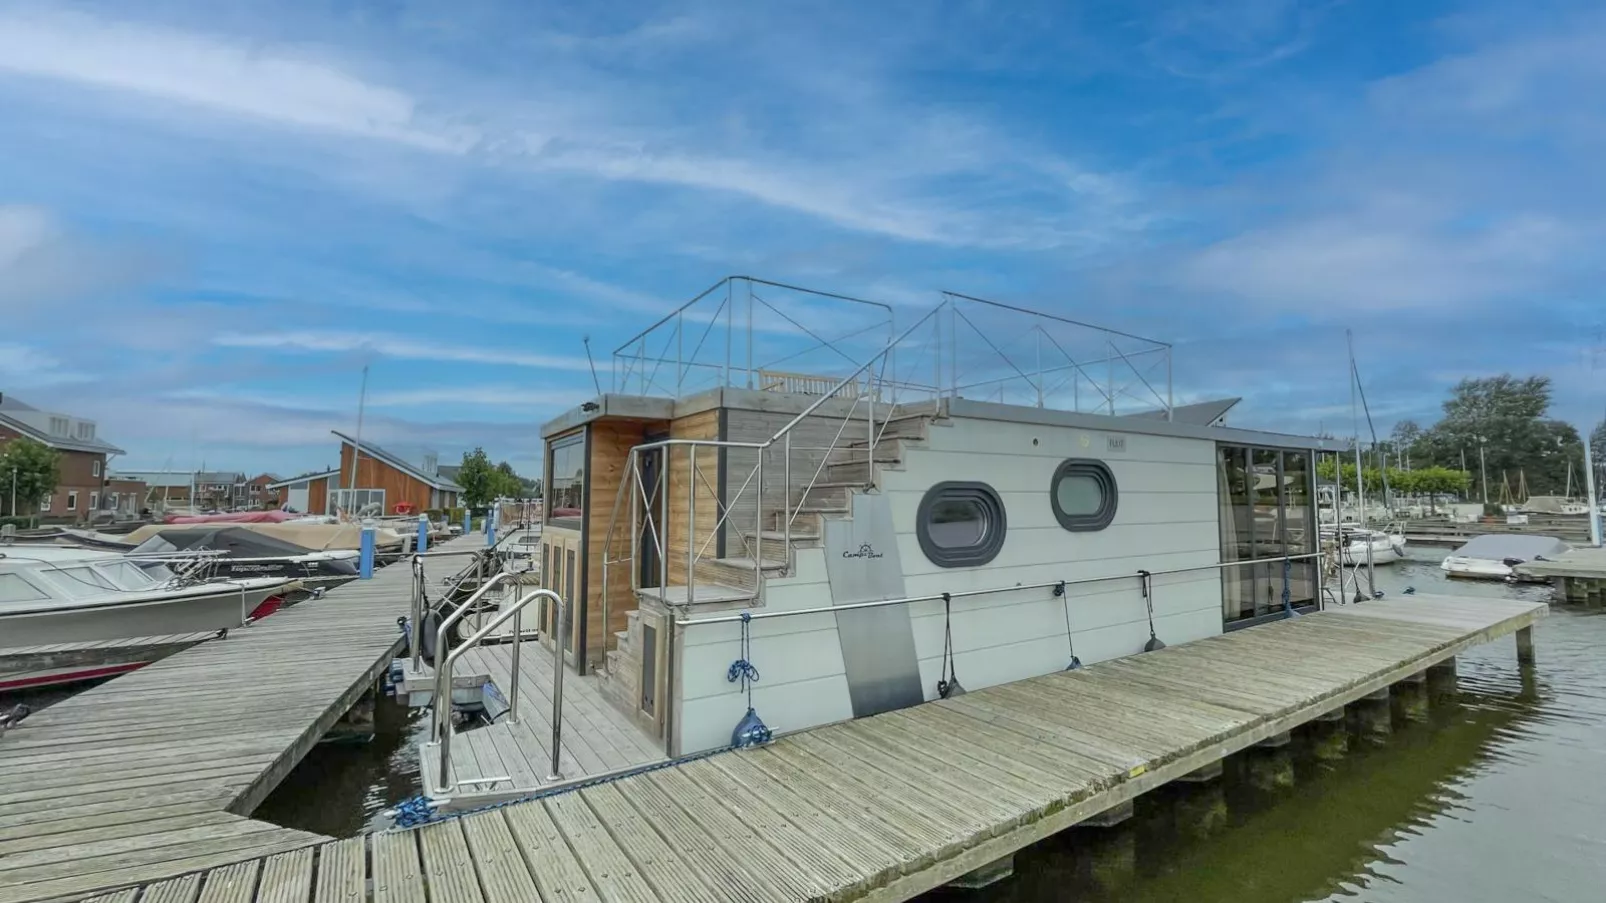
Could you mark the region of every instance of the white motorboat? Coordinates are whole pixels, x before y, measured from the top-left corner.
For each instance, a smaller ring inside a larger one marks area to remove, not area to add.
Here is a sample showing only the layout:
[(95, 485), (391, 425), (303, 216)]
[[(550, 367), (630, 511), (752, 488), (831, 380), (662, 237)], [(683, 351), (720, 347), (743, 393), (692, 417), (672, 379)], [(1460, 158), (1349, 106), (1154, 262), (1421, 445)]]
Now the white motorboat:
[(1514, 566), (1530, 561), (1555, 558), (1571, 548), (1557, 537), (1538, 535), (1508, 534), (1485, 534), (1476, 537), (1457, 549), (1444, 559), (1441, 566), (1448, 576), (1474, 579), (1515, 580)]
[(0, 647), (22, 647), (211, 631), (241, 627), (266, 602), (295, 588), (296, 582), (279, 576), (206, 582), (188, 580), (163, 567), (134, 562), (117, 553), (46, 546), (0, 546)]
[[(1405, 536), (1397, 530), (1377, 530), (1345, 522), (1337, 532), (1342, 541), (1343, 565), (1348, 566), (1383, 565), (1401, 561), (1407, 557)], [(1321, 529), (1324, 546), (1330, 545), (1335, 540), (1335, 530), (1331, 527)]]

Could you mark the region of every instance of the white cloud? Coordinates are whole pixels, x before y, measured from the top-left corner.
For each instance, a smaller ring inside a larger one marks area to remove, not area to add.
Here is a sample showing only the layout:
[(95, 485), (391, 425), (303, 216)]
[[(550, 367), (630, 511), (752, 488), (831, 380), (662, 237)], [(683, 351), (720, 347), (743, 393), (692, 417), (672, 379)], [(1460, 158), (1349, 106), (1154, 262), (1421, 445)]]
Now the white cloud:
[[(269, 349), (301, 354), (354, 353), (375, 354), (398, 359), (502, 365), (542, 369), (589, 371), (590, 365), (585, 358), (555, 356), (504, 348), (467, 346), (397, 335), (329, 332), (289, 331), (276, 333), (219, 334), (212, 339), (213, 344), (224, 347)], [(600, 372), (607, 367), (604, 361), (596, 366)]]
[(30, 387), (54, 385), (89, 381), (91, 377), (86, 374), (68, 369), (60, 359), (51, 354), (25, 344), (0, 341), (0, 387)]
[(369, 83), (338, 68), (279, 49), (255, 48), (243, 43), (161, 27), (113, 22), (85, 15), (55, 11), (31, 10), (0, 14), (0, 70), (138, 94), (285, 125), (395, 141), (433, 151), (462, 152), (476, 140), (472, 134), (421, 125), (416, 99), (401, 91)]

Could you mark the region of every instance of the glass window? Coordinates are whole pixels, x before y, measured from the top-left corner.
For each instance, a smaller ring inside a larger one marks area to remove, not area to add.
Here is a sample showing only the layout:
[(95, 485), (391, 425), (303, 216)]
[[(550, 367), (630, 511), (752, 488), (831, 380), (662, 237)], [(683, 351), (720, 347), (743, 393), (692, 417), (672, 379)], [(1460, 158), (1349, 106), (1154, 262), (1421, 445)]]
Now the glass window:
[(132, 563), (127, 561), (116, 561), (108, 564), (98, 566), (98, 570), (119, 589), (133, 590), (147, 588), (157, 581)]
[(1224, 623), (1231, 623), (1276, 616), (1283, 612), (1283, 592), (1286, 585), (1291, 607), (1310, 607), (1315, 601), (1315, 563), (1309, 560), (1287, 561), (1281, 560), (1314, 551), (1314, 501), (1310, 452), (1303, 451), (1221, 446), (1217, 460), (1222, 562), (1257, 562), (1222, 569)]
[(1063, 462), (1056, 470), (1051, 483), (1051, 504), (1055, 517), (1064, 529), (1072, 531), (1091, 531), (1104, 529), (1115, 517), (1118, 499), (1117, 486), (1113, 474), (1103, 462), (1089, 459), (1070, 459)]
[(547, 522), (555, 526), (577, 530), (582, 528), (586, 491), (586, 433), (582, 431), (574, 435), (558, 440), (549, 446), (547, 476), (545, 487)]
[(78, 492), (76, 490), (67, 492), (67, 496), (66, 511), (73, 511), (77, 510), (77, 504)]
[(53, 569), (45, 572), (59, 584), (63, 584), (78, 593), (91, 589), (111, 590), (116, 588), (108, 578), (88, 566)]
[(942, 567), (967, 567), (985, 564), (995, 558), (1003, 546), (1007, 525), (1002, 502), (990, 486), (976, 482), (944, 482), (933, 486), (922, 499), (917, 515), (917, 536), (922, 549), (929, 560)]
[(0, 603), (32, 601), (43, 600), (49, 598), (45, 592), (15, 573), (0, 573)]

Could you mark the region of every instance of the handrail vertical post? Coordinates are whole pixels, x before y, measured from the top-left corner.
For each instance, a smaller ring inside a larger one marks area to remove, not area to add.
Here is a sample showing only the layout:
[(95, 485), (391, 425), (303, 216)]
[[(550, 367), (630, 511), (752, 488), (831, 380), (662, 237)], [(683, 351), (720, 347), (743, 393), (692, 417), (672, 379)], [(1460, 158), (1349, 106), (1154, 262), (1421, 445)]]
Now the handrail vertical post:
[(1045, 404), (1042, 358), (1042, 330), (1040, 325), (1034, 325), (1034, 330), (1037, 334), (1036, 339), (1036, 374), (1037, 408), (1044, 408)]
[[(551, 758), (551, 772), (547, 777), (548, 782), (555, 782), (562, 779), (560, 768), (562, 719), (562, 704), (563, 686), (565, 671), (561, 641), (555, 646), (554, 665)], [(567, 630), (570, 603), (559, 595), (554, 594), (561, 630)]]
[(746, 367), (747, 375), (746, 387), (750, 390), (754, 388), (753, 356), (753, 332), (754, 328), (753, 307), (754, 295), (751, 280), (747, 284), (747, 335), (746, 339), (747, 349), (746, 355), (747, 361)]
[[(1107, 377), (1108, 381), (1107, 402), (1109, 415), (1113, 416), (1115, 412), (1115, 388), (1114, 365), (1115, 354), (1112, 353), (1107, 360)], [(1113, 352), (1114, 348), (1113, 342), (1108, 342)]]
[(676, 395), (678, 399), (682, 387), (683, 367), (683, 313), (677, 310), (676, 317)]
[(631, 584), (633, 593), (641, 588), (638, 584), (640, 577), (640, 547), (641, 529), (638, 503), (640, 492), (640, 484), (638, 464), (638, 452), (633, 446), (628, 455), (625, 476), (630, 488), (631, 502), (629, 527), (631, 547)]
[(724, 365), (722, 377), (722, 387), (731, 386), (730, 375), (733, 335), (733, 309), (734, 305), (733, 292), (733, 282), (727, 281), (727, 296), (725, 305), (725, 312), (727, 340), (726, 344)]
[(672, 458), (669, 446), (664, 446), (659, 451), (663, 474), (661, 478), (662, 482), (659, 492), (660, 496), (660, 512), (658, 527), (655, 532), (660, 569), (659, 596), (661, 602), (667, 602), (667, 591), (669, 583), (669, 555), (670, 551), (669, 512), (669, 501), (672, 485)]
[(423, 565), (421, 560), (415, 555), (413, 559), (413, 581), (408, 642), (412, 671), (417, 672), (421, 670), (421, 651), (420, 635), (422, 628)]
[[(522, 618), (523, 605), (518, 603), (518, 596), (514, 595), (515, 609), (513, 624), (513, 647), (511, 657), (511, 678), (510, 682), (508, 723), (517, 724), (519, 719), (519, 710), (521, 651), (523, 643)], [(560, 659), (562, 653), (560, 643), (556, 651)]]
[[(790, 494), (792, 486), (791, 469), (791, 434), (789, 430), (784, 438), (783, 451), (784, 458), (783, 465), (784, 490), (783, 495), (783, 506), (782, 553), (786, 561), (789, 574), (791, 566), (791, 524), (792, 520)], [(762, 538), (758, 546), (762, 553)]]
[(762, 537), (763, 515), (764, 465), (765, 456), (768, 448), (757, 450), (757, 491), (755, 499), (754, 564), (754, 591), (758, 592), (762, 585)]
[(933, 342), (934, 378), (933, 387), (938, 402), (943, 397), (942, 385), (942, 340), (941, 319), (940, 312), (933, 320)]
[[(874, 401), (873, 392), (866, 392), (867, 422), (867, 485), (874, 485), (875, 476), (874, 471), (874, 465), (876, 438), (874, 419)], [(872, 380), (873, 367), (866, 375), (867, 385)]]
[(1168, 346), (1166, 350), (1167, 406), (1167, 414), (1166, 418), (1169, 422), (1174, 419), (1173, 371), (1172, 349)]
[(697, 466), (696, 453), (698, 446), (694, 444), (688, 444), (688, 539), (687, 554), (686, 599), (688, 604), (694, 601), (694, 575), (697, 552), (696, 513), (695, 499), (697, 492)]

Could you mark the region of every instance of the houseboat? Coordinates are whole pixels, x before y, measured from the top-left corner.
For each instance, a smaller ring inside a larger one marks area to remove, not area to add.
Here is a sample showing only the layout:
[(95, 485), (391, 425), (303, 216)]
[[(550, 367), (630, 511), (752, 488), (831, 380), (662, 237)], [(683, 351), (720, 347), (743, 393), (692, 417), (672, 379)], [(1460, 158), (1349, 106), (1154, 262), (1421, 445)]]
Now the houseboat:
[[(728, 746), (754, 713), (775, 734), (883, 712), (952, 694), (1219, 634), (1317, 607), (1320, 598), (1314, 456), (1338, 449), (1332, 440), (1228, 427), (1220, 404), (1177, 405), (1170, 398), (1169, 345), (1019, 308), (952, 294), (910, 326), (891, 329), (892, 308), (883, 340), (858, 357), (820, 338), (843, 364), (831, 370), (771, 369), (753, 361), (788, 356), (784, 342), (817, 331), (756, 328), (754, 297), (795, 325), (821, 301), (872, 304), (753, 280), (730, 278), (622, 347), (614, 356), (614, 387), (543, 425), (546, 497), (540, 535), (541, 578), (572, 610), (560, 625), (555, 605), (538, 605), (545, 642), (559, 644), (572, 680), (591, 681), (670, 757)], [(1036, 334), (1035, 367), (968, 336), (987, 326)], [(1092, 334), (1101, 353), (1078, 354), (1055, 330)], [(712, 361), (686, 352), (712, 330), (723, 353)], [(785, 292), (800, 299), (777, 307), (763, 297)], [(926, 380), (893, 377), (919, 368)]]

